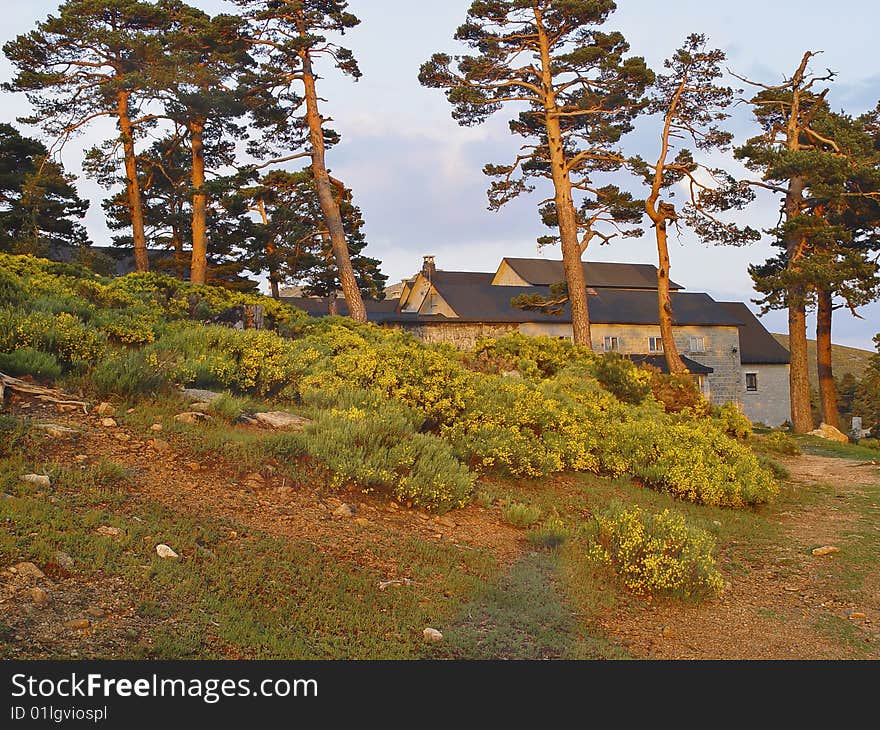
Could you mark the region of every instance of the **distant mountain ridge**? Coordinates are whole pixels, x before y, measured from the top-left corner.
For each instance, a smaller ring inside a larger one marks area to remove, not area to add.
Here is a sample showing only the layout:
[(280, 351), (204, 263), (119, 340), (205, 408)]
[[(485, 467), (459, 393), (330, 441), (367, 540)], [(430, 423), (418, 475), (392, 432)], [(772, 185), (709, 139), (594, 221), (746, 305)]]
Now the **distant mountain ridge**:
[[(848, 372), (852, 373), (858, 381), (863, 377), (867, 369), (870, 359), (875, 353), (870, 351), (838, 345), (833, 345), (832, 354), (832, 362), (835, 378), (838, 379)], [(816, 340), (808, 340), (809, 373), (811, 385), (814, 389), (818, 389), (817, 356)], [(789, 336), (774, 333), (773, 337), (785, 347), (789, 348)]]

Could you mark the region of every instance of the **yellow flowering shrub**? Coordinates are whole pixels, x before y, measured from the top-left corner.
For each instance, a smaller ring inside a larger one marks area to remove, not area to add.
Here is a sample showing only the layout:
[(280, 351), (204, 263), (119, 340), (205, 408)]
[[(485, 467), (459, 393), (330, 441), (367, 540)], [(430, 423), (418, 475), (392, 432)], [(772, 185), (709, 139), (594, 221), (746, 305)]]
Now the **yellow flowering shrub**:
[(720, 595), (725, 583), (714, 559), (715, 541), (709, 533), (688, 525), (683, 515), (668, 509), (656, 514), (646, 512), (636, 506), (627, 508), (617, 503), (595, 516), (598, 526), (598, 540), (592, 551), (593, 555), (612, 566), (625, 587), (636, 594), (664, 593), (688, 597), (707, 597)]

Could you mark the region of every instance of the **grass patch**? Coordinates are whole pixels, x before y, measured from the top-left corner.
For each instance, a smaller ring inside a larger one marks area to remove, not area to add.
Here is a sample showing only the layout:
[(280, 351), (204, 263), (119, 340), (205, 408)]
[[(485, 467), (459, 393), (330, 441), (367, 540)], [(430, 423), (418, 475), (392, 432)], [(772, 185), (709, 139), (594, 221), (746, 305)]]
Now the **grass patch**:
[(524, 529), (530, 527), (539, 521), (542, 513), (540, 509), (521, 502), (515, 502), (509, 501), (502, 505), (502, 517), (505, 522), (516, 527)]
[(855, 444), (846, 444), (816, 437), (807, 435), (794, 436), (803, 453), (820, 456), (865, 461), (880, 461), (880, 452), (876, 449)]

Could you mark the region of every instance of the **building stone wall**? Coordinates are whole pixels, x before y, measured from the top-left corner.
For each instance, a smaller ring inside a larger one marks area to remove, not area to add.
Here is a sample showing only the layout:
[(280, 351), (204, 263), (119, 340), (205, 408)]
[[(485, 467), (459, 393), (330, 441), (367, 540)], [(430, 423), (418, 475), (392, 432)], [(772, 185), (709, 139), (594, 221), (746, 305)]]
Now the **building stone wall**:
[[(790, 366), (785, 364), (769, 365), (746, 365), (742, 365), (743, 377), (740, 396), (743, 411), (750, 420), (771, 427), (776, 427), (790, 420), (791, 409), (789, 379)], [(745, 374), (753, 373), (757, 375), (758, 390), (753, 392), (746, 391)]]
[(461, 350), (470, 350), (474, 349), (478, 340), (482, 338), (499, 338), (517, 330), (517, 324), (464, 323), (463, 322), (445, 322), (409, 324), (396, 325), (395, 327), (407, 331), (427, 343), (449, 343)]

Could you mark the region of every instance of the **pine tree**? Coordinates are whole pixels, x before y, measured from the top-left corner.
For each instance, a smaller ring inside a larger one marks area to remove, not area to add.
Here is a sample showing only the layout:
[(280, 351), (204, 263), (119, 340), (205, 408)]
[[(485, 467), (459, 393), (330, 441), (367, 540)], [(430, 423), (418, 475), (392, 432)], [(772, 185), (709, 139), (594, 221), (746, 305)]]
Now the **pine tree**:
[(137, 178), (135, 140), (139, 128), (152, 119), (149, 114), (140, 115), (145, 81), (142, 71), (162, 55), (160, 36), (165, 29), (165, 15), (155, 4), (136, 0), (67, 0), (54, 15), (37, 24), (36, 29), (7, 43), (2, 50), (18, 71), (13, 81), (4, 85), (5, 90), (25, 92), (36, 113), (21, 121), (41, 125), (46, 132), (57, 138), (60, 145), (96, 118), (111, 117), (117, 120), (127, 183), (127, 202), (132, 228), (136, 263), (139, 270), (148, 270), (147, 250)]
[[(352, 318), (361, 322), (367, 322), (366, 310), (352, 261), (351, 242), (346, 239), (345, 225), (326, 161), (327, 151), (340, 137), (327, 127), (319, 106), (317, 64), (325, 60), (342, 73), (356, 80), (362, 75), (351, 51), (328, 39), (327, 34), (343, 34), (361, 22), (349, 10), (346, 0), (235, 0), (248, 11), (254, 47), (261, 60), (260, 72), (250, 81), (251, 90), (262, 89), (262, 94), (254, 93), (254, 111), (260, 125), (267, 131), (267, 139), (277, 145), (287, 145), (288, 159), (310, 156), (317, 194), (338, 273), (339, 281)], [(305, 146), (306, 153), (296, 153)]]
[[(497, 209), (521, 194), (532, 191), (535, 179), (551, 180), (554, 199), (541, 209), (544, 222), (558, 227), (566, 281), (556, 287), (559, 299), (570, 302), (574, 341), (592, 348), (586, 284), (581, 259), (590, 241), (598, 235), (609, 238), (632, 222), (632, 198), (613, 187), (601, 186), (594, 178), (597, 174), (617, 170), (623, 164), (616, 144), (631, 127), (633, 118), (644, 108), (643, 91), (653, 77), (641, 58), (624, 58), (630, 47), (619, 32), (602, 32), (601, 27), (617, 6), (608, 0), (479, 0), (471, 5), (465, 22), (454, 36), (474, 49), (475, 54), (455, 57), (438, 53), (422, 66), (419, 78), (424, 86), (445, 89), (456, 120), (463, 125), (476, 125), (508, 105), (520, 104), (527, 108), (510, 122), (511, 131), (528, 140), (512, 165), (487, 165), (485, 172), (496, 179), (489, 191), (490, 208)], [(576, 206), (576, 193), (586, 199)]]
[(22, 136), (12, 125), (0, 124), (0, 250), (19, 254), (50, 255), (54, 246), (87, 246), (89, 242), (85, 229), (79, 221), (84, 217), (89, 203), (80, 199), (73, 185), (73, 177), (66, 174), (60, 164), (50, 159), (48, 151), (42, 142)]

